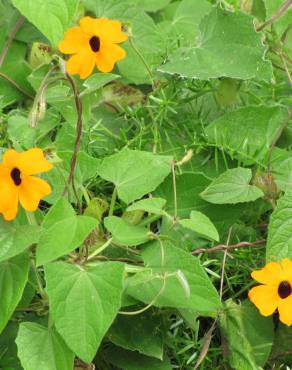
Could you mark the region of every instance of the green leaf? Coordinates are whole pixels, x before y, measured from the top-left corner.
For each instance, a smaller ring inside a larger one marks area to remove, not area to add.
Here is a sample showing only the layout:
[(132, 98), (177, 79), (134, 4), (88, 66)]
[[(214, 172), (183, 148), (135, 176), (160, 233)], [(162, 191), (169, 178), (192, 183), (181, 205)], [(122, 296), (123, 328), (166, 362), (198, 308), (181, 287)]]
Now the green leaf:
[(145, 242), (150, 240), (151, 236), (151, 232), (147, 228), (130, 224), (121, 218), (115, 216), (112, 216), (105, 218), (104, 223), (105, 227), (110, 231), (114, 239), (114, 242), (124, 245), (130, 246), (134, 246), (145, 243)]
[(271, 318), (262, 317), (258, 312), (256, 308), (252, 306), (249, 302), (245, 302), (241, 305), (236, 304), (229, 299), (225, 304), (225, 309), (221, 312), (220, 322), (221, 328), (227, 341), (229, 363), (233, 369), (239, 369), (258, 370), (259, 368), (263, 368), (269, 356), (272, 347), (273, 339), (273, 323)]
[[(205, 176), (199, 175), (192, 173), (186, 173), (184, 174), (176, 176), (176, 186), (177, 194), (179, 194), (179, 197), (177, 201), (177, 215), (181, 218), (188, 218), (192, 210), (196, 210), (201, 211), (205, 213), (205, 208), (210, 205), (202, 199), (199, 195), (208, 185), (211, 182)], [(171, 175), (155, 190), (154, 194), (156, 197), (160, 197), (167, 200), (166, 206), (165, 210), (172, 215), (174, 215), (175, 208), (174, 204), (173, 187), (173, 180)]]
[(36, 276), (35, 272), (33, 268), (30, 268), (28, 276), (28, 280), (23, 292), (21, 299), (17, 305), (17, 309), (26, 309), (31, 303), (36, 294), (36, 289), (38, 282), (37, 284)]
[(179, 309), (179, 312), (185, 322), (188, 326), (190, 328), (194, 331), (200, 330), (199, 329), (200, 322), (198, 319), (198, 314), (196, 311), (188, 309)]
[[(277, 327), (275, 332), (275, 336), (272, 350), (271, 357), (274, 361), (274, 363), (280, 366), (285, 360), (285, 363), (292, 363), (292, 355), (291, 351), (292, 343), (292, 336), (291, 327), (288, 326), (280, 323)], [(284, 357), (283, 354), (287, 354)]]
[(250, 107), (241, 108), (232, 112), (229, 112), (212, 122), (205, 130), (208, 142), (227, 150), (231, 155), (247, 164), (252, 164), (263, 160), (267, 154), (271, 145), (278, 134), (278, 132), (285, 120), (285, 116), (279, 107), (268, 107), (264, 106)]
[(37, 242), (39, 238), (40, 229), (38, 226), (22, 225), (18, 225), (15, 223), (10, 223), (3, 221), (5, 220), (0, 219), (0, 262), (4, 261), (17, 255), (21, 253), (26, 249)]
[(202, 19), (209, 13), (212, 8), (210, 3), (205, 0), (196, 0), (195, 2), (192, 0), (184, 0), (179, 3), (174, 16), (170, 26), (171, 34), (176, 35), (177, 39), (179, 39), (180, 45), (181, 46), (183, 45), (194, 44), (197, 37), (199, 33), (199, 26)]
[[(54, 191), (50, 195), (46, 197), (46, 200), (51, 203), (55, 203), (58, 198), (61, 197), (69, 175), (71, 158), (73, 153), (70, 151), (59, 151), (58, 156), (62, 159), (62, 163), (55, 165), (55, 167), (44, 176), (51, 185)], [(86, 152), (80, 151), (77, 156), (77, 160), (75, 168), (74, 176), (75, 184), (76, 191), (80, 194), (81, 188), (85, 182), (97, 175), (100, 163), (99, 159), (89, 156)], [(70, 199), (76, 200), (73, 190), (69, 188)], [(72, 138), (75, 142), (75, 128), (72, 133), (73, 134)], [(68, 140), (68, 136), (67, 131), (65, 137), (66, 143)], [(64, 146), (65, 143), (60, 143), (59, 147)]]
[(37, 265), (39, 266), (58, 258), (72, 251), (81, 245), (85, 239), (98, 224), (98, 220), (91, 217), (83, 216), (76, 216), (74, 211), (70, 204), (62, 197), (50, 210), (44, 219), (43, 224), (43, 231), (41, 234), (36, 253), (36, 257)]
[[(81, 151), (78, 153), (75, 171), (76, 180), (79, 184), (84, 184), (88, 180), (97, 175), (100, 164), (100, 160), (89, 155), (85, 151)], [(70, 169), (70, 163), (72, 156), (72, 151), (58, 151), (58, 155), (63, 161), (64, 166), (65, 170), (69, 173)]]
[(252, 177), (252, 173), (250, 169), (238, 167), (239, 168), (230, 169), (223, 173), (217, 178), (201, 193), (201, 197), (205, 200), (211, 203), (218, 204), (234, 204), (238, 203), (254, 201), (260, 197), (264, 196), (263, 192), (255, 186), (249, 184)]
[(253, 0), (252, 5), (252, 10), (251, 8), (252, 15), (256, 17), (257, 18), (262, 22), (264, 22), (266, 18), (266, 13), (265, 0)]
[(117, 0), (85, 0), (85, 4), (86, 3), (90, 10), (94, 11), (97, 16), (101, 16), (116, 17), (122, 14), (122, 9), (134, 8), (137, 10), (141, 9), (147, 12), (155, 12), (164, 8), (169, 4), (171, 0), (159, 0), (161, 1), (153, 0), (125, 0), (121, 2)]
[(163, 207), (164, 207), (166, 203), (166, 199), (152, 197), (152, 198), (143, 199), (134, 203), (127, 208), (128, 213), (129, 212), (131, 211), (142, 210), (146, 212), (154, 214), (161, 215), (165, 214), (164, 210), (163, 212)]
[(34, 25), (44, 34), (54, 47), (62, 40), (64, 33), (69, 27), (77, 10), (78, 0), (47, 0), (49, 1), (35, 0), (32, 2), (29, 0), (12, 0), (13, 5)]
[(14, 116), (9, 117), (8, 122), (8, 129), (7, 129), (10, 140), (13, 142), (14, 147), (17, 147), (17, 145), (21, 145), (25, 148), (29, 148), (34, 146), (35, 144), (36, 131), (35, 129), (30, 127), (28, 123), (28, 119), (22, 116), (18, 115), (14, 115)]
[(277, 206), (270, 218), (270, 221), (268, 229), (268, 237), (266, 251), (266, 261), (277, 261), (287, 257), (288, 258), (292, 258), (292, 195), (291, 190), (278, 200)]
[(42, 120), (40, 125), (35, 128), (31, 128), (29, 125), (29, 121), (28, 117), (21, 114), (17, 111), (12, 115), (8, 119), (8, 126), (7, 130), (9, 138), (13, 142), (13, 147), (19, 150), (28, 149), (32, 147), (38, 146), (43, 147), (37, 144), (41, 140), (47, 137), (49, 132), (57, 125), (58, 125), (60, 120), (58, 115), (51, 109), (48, 109), (45, 116)]
[(72, 370), (73, 366), (74, 355), (68, 348), (63, 340), (54, 329), (48, 329), (36, 323), (30, 322), (24, 322), (20, 324), (18, 335), (16, 341), (18, 349), (18, 355), (24, 370)]
[(72, 351), (85, 362), (90, 363), (94, 357), (99, 346), (103, 338), (117, 314), (121, 304), (121, 296), (123, 288), (123, 281), (124, 267), (122, 263), (110, 262), (101, 263), (93, 267), (88, 267), (86, 270), (79, 266), (69, 264), (62, 262), (56, 262), (45, 265), (45, 275), (47, 286), (47, 290), (49, 298), (50, 308), (55, 324), (57, 330)]
[(133, 3), (132, 4), (137, 6), (141, 8), (147, 12), (156, 12), (164, 8), (169, 4), (171, 0), (158, 0), (160, 1), (154, 0), (130, 0), (129, 2)]
[(101, 164), (99, 171), (99, 175), (106, 180), (114, 183), (117, 189), (119, 197), (127, 204), (135, 200), (140, 198), (144, 195), (153, 191), (165, 178), (171, 172), (171, 165), (172, 157), (166, 156), (155, 155), (149, 152), (125, 149), (120, 152), (104, 159)]
[[(260, 71), (264, 68), (269, 69), (269, 77), (271, 80), (271, 69), (269, 63), (263, 61), (265, 50), (261, 39), (261, 35), (255, 31), (252, 17), (239, 12), (233, 13), (214, 8), (210, 14), (203, 18), (200, 27), (200, 32), (195, 46), (187, 48), (182, 48), (173, 53), (170, 57), (170, 61), (157, 69), (163, 73), (178, 74), (183, 77), (207, 80), (206, 79), (222, 77), (227, 77), (241, 79), (250, 79), (260, 75)], [(241, 29), (240, 35), (237, 31)]]
[(88, 78), (84, 81), (83, 85), (86, 89), (82, 92), (82, 95), (88, 94), (97, 90), (101, 88), (110, 82), (111, 82), (119, 78), (120, 78), (120, 76), (115, 74), (109, 73), (95, 73)]
[(245, 334), (247, 339), (251, 345), (252, 349), (252, 353), (258, 366), (264, 367), (269, 357), (272, 347), (273, 343), (274, 331), (274, 327), (272, 317), (267, 318), (262, 316), (258, 311), (256, 307), (250, 302), (246, 300), (242, 302), (241, 307), (240, 307)]
[(0, 264), (0, 329), (0, 333), (1, 333), (14, 311), (22, 296), (28, 277), (29, 265), (29, 258), (27, 254), (22, 254), (9, 260), (5, 261)]
[(17, 347), (15, 341), (19, 328), (18, 323), (14, 321), (10, 321), (5, 328), (0, 337), (0, 368), (4, 370), (23, 370), (20, 364), (17, 354)]
[[(0, 94), (3, 98), (3, 102), (1, 102), (1, 105), (5, 106), (17, 101), (21, 100), (24, 96), (29, 95), (33, 96), (32, 90), (27, 80), (28, 75), (31, 73), (31, 69), (25, 59), (27, 51), (27, 45), (21, 42), (14, 41), (9, 48), (7, 55), (4, 60), (3, 64), (0, 69), (0, 72), (7, 76), (19, 85), (23, 92), (21, 92), (10, 82), (3, 78), (3, 76), (0, 77)], [(2, 23), (0, 28), (3, 29)]]
[(274, 148), (272, 158), (271, 165), (272, 173), (276, 183), (280, 190), (285, 191), (289, 191), (292, 187), (292, 156), (291, 152), (278, 148)]
[(219, 241), (219, 237), (217, 229), (207, 216), (200, 212), (196, 211), (192, 211), (190, 217), (190, 219), (187, 219), (179, 220), (179, 222), (183, 227), (188, 228), (205, 237), (209, 239), (209, 238), (216, 241)]
[(168, 358), (166, 358), (162, 361), (158, 360), (158, 359), (142, 355), (137, 352), (129, 351), (123, 349), (118, 347), (110, 347), (105, 350), (105, 354), (108, 361), (114, 365), (125, 370), (171, 370), (172, 367)]
[(75, 216), (75, 212), (73, 208), (69, 202), (63, 197), (62, 197), (58, 199), (58, 200), (49, 210), (44, 219), (42, 225), (45, 229), (48, 229), (58, 222), (63, 221), (64, 218), (73, 217)]
[(151, 17), (142, 11), (132, 7), (121, 14), (120, 18), (125, 24), (129, 24), (132, 35), (131, 40), (132, 46), (129, 41), (122, 45), (128, 55), (118, 63), (119, 70), (123, 77), (125, 77), (130, 83), (139, 84), (146, 84), (151, 82), (149, 74), (138, 53), (142, 55), (144, 60), (149, 68), (154, 73), (156, 68), (162, 63), (164, 54), (166, 53), (166, 43), (158, 28)]
[[(216, 205), (208, 203), (200, 197), (200, 193), (207, 187), (210, 182), (205, 176), (199, 174), (189, 173), (184, 173), (184, 174), (176, 176), (176, 184), (177, 194), (179, 194), (177, 201), (177, 215), (181, 218), (188, 218), (192, 210), (200, 211), (206, 215), (216, 226), (218, 230), (226, 230), (237, 221), (242, 213), (242, 205), (231, 205), (227, 207), (223, 205)], [(167, 200), (165, 211), (173, 216), (175, 212), (173, 190), (173, 183), (172, 176), (169, 176), (164, 182), (154, 193), (155, 196), (161, 197)]]
[[(157, 241), (149, 244), (143, 249), (142, 254), (147, 268), (148, 266), (151, 271), (141, 272), (128, 279), (127, 288), (127, 293), (142, 302), (149, 303), (155, 300), (154, 305), (158, 307), (164, 307), (187, 308), (195, 310), (203, 315), (208, 315), (217, 311), (221, 305), (218, 294), (197, 258), (167, 242), (163, 242), (163, 252), (160, 245)], [(166, 272), (166, 278), (162, 273)], [(163, 255), (163, 261), (160, 260)]]
[(145, 313), (134, 316), (130, 316), (122, 315), (118, 316), (114, 323), (109, 330), (108, 337), (111, 342), (119, 346), (132, 351), (136, 350), (140, 353), (148, 356), (157, 358), (161, 360), (163, 359), (163, 344), (161, 328), (161, 321), (158, 315), (151, 311), (146, 311)]

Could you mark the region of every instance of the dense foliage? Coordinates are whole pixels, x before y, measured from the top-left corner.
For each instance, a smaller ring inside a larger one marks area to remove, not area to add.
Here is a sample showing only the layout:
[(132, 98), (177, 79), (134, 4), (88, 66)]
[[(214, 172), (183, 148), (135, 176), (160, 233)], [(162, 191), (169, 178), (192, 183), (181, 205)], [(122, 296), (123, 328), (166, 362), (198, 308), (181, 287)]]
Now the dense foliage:
[[(292, 128), (291, 124), (292, 50), (292, 1), (275, 0), (0, 0), (0, 156), (10, 147), (20, 152), (36, 147), (41, 148), (54, 168), (41, 176), (52, 186), (52, 193), (44, 198), (35, 214), (20, 209), (14, 221), (6, 221), (0, 214), (0, 369), (25, 370), (120, 369), (124, 370), (219, 369), (288, 369), (292, 362), (292, 329), (279, 321), (278, 314), (264, 318), (248, 299), (248, 292), (255, 283), (249, 275), (269, 262), (292, 257)], [(129, 40), (121, 44), (127, 56), (118, 62), (113, 72), (103, 73), (96, 70), (86, 80), (66, 73), (65, 58), (57, 48), (65, 32), (86, 15), (98, 18), (105, 17), (121, 21)]]

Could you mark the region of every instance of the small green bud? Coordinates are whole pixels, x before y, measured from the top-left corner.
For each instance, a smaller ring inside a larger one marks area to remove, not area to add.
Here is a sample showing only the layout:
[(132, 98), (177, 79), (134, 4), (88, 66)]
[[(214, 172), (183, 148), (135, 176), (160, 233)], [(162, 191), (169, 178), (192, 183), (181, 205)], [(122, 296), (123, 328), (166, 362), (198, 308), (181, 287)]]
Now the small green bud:
[(218, 104), (222, 107), (226, 107), (231, 106), (236, 104), (238, 96), (238, 81), (233, 79), (227, 78), (223, 78), (220, 82), (218, 89), (215, 94), (215, 97)]
[(92, 199), (91, 199), (89, 204), (87, 208), (85, 209), (84, 214), (85, 216), (89, 216), (98, 219), (100, 222), (104, 214), (109, 208), (109, 204), (104, 200), (100, 198), (94, 198)]
[(253, 179), (252, 183), (263, 191), (265, 195), (266, 199), (277, 199), (279, 191), (271, 173), (264, 172), (258, 169)]
[(122, 220), (123, 219), (131, 224), (136, 225), (141, 221), (144, 215), (144, 211), (140, 210), (136, 210), (134, 211), (125, 211), (122, 216)]
[(29, 63), (34, 70), (43, 64), (48, 64), (51, 62), (52, 58), (52, 50), (50, 46), (46, 44), (38, 42), (34, 42), (32, 46), (29, 57)]

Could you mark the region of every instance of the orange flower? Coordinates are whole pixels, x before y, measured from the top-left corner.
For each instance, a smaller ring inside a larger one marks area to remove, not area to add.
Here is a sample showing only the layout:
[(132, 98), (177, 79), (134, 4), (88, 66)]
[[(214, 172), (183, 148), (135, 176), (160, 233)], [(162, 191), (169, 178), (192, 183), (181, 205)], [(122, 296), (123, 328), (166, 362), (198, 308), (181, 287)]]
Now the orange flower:
[(3, 163), (0, 164), (0, 212), (7, 221), (13, 220), (16, 216), (18, 211), (18, 204), (19, 200), (24, 209), (31, 212), (37, 209), (41, 198), (51, 193), (51, 188), (47, 182), (35, 176), (31, 176), (42, 172), (46, 172), (52, 169), (53, 165), (44, 158), (43, 150), (36, 148), (34, 148), (27, 151), (19, 153), (12, 149), (7, 150), (3, 156)]
[(268, 316), (274, 313), (274, 311), (278, 308), (280, 321), (287, 325), (292, 325), (292, 261), (286, 258), (281, 261), (268, 263), (265, 267), (260, 270), (251, 272), (252, 278), (262, 284), (253, 288), (249, 292), (249, 298), (257, 307), (263, 316)]
[(96, 19), (87, 16), (82, 18), (79, 22), (80, 26), (70, 28), (65, 34), (64, 40), (59, 43), (59, 50), (65, 54), (74, 54), (68, 61), (66, 65), (67, 71), (70, 74), (79, 74), (81, 79), (87, 78), (92, 72), (94, 65), (102, 72), (106, 73), (112, 71), (116, 62), (122, 59), (126, 56), (126, 52), (119, 46), (116, 44), (126, 41), (129, 37), (124, 33), (122, 31), (122, 26), (121, 22), (104, 18)]

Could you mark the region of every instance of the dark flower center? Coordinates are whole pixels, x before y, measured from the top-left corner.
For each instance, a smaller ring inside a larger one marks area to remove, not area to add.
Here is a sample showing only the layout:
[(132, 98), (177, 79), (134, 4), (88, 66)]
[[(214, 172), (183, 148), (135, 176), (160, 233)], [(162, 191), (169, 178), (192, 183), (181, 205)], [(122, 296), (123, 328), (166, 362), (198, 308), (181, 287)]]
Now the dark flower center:
[(283, 281), (279, 284), (278, 288), (278, 292), (279, 296), (283, 299), (287, 298), (291, 293), (292, 292), (290, 283), (287, 281)]
[(10, 174), (11, 177), (14, 182), (15, 185), (18, 186), (20, 185), (22, 181), (21, 177), (21, 173), (19, 169), (17, 168), (13, 168), (13, 169)]
[(90, 38), (89, 43), (91, 48), (93, 52), (98, 52), (100, 49), (100, 41), (99, 37), (95, 36), (94, 36)]

